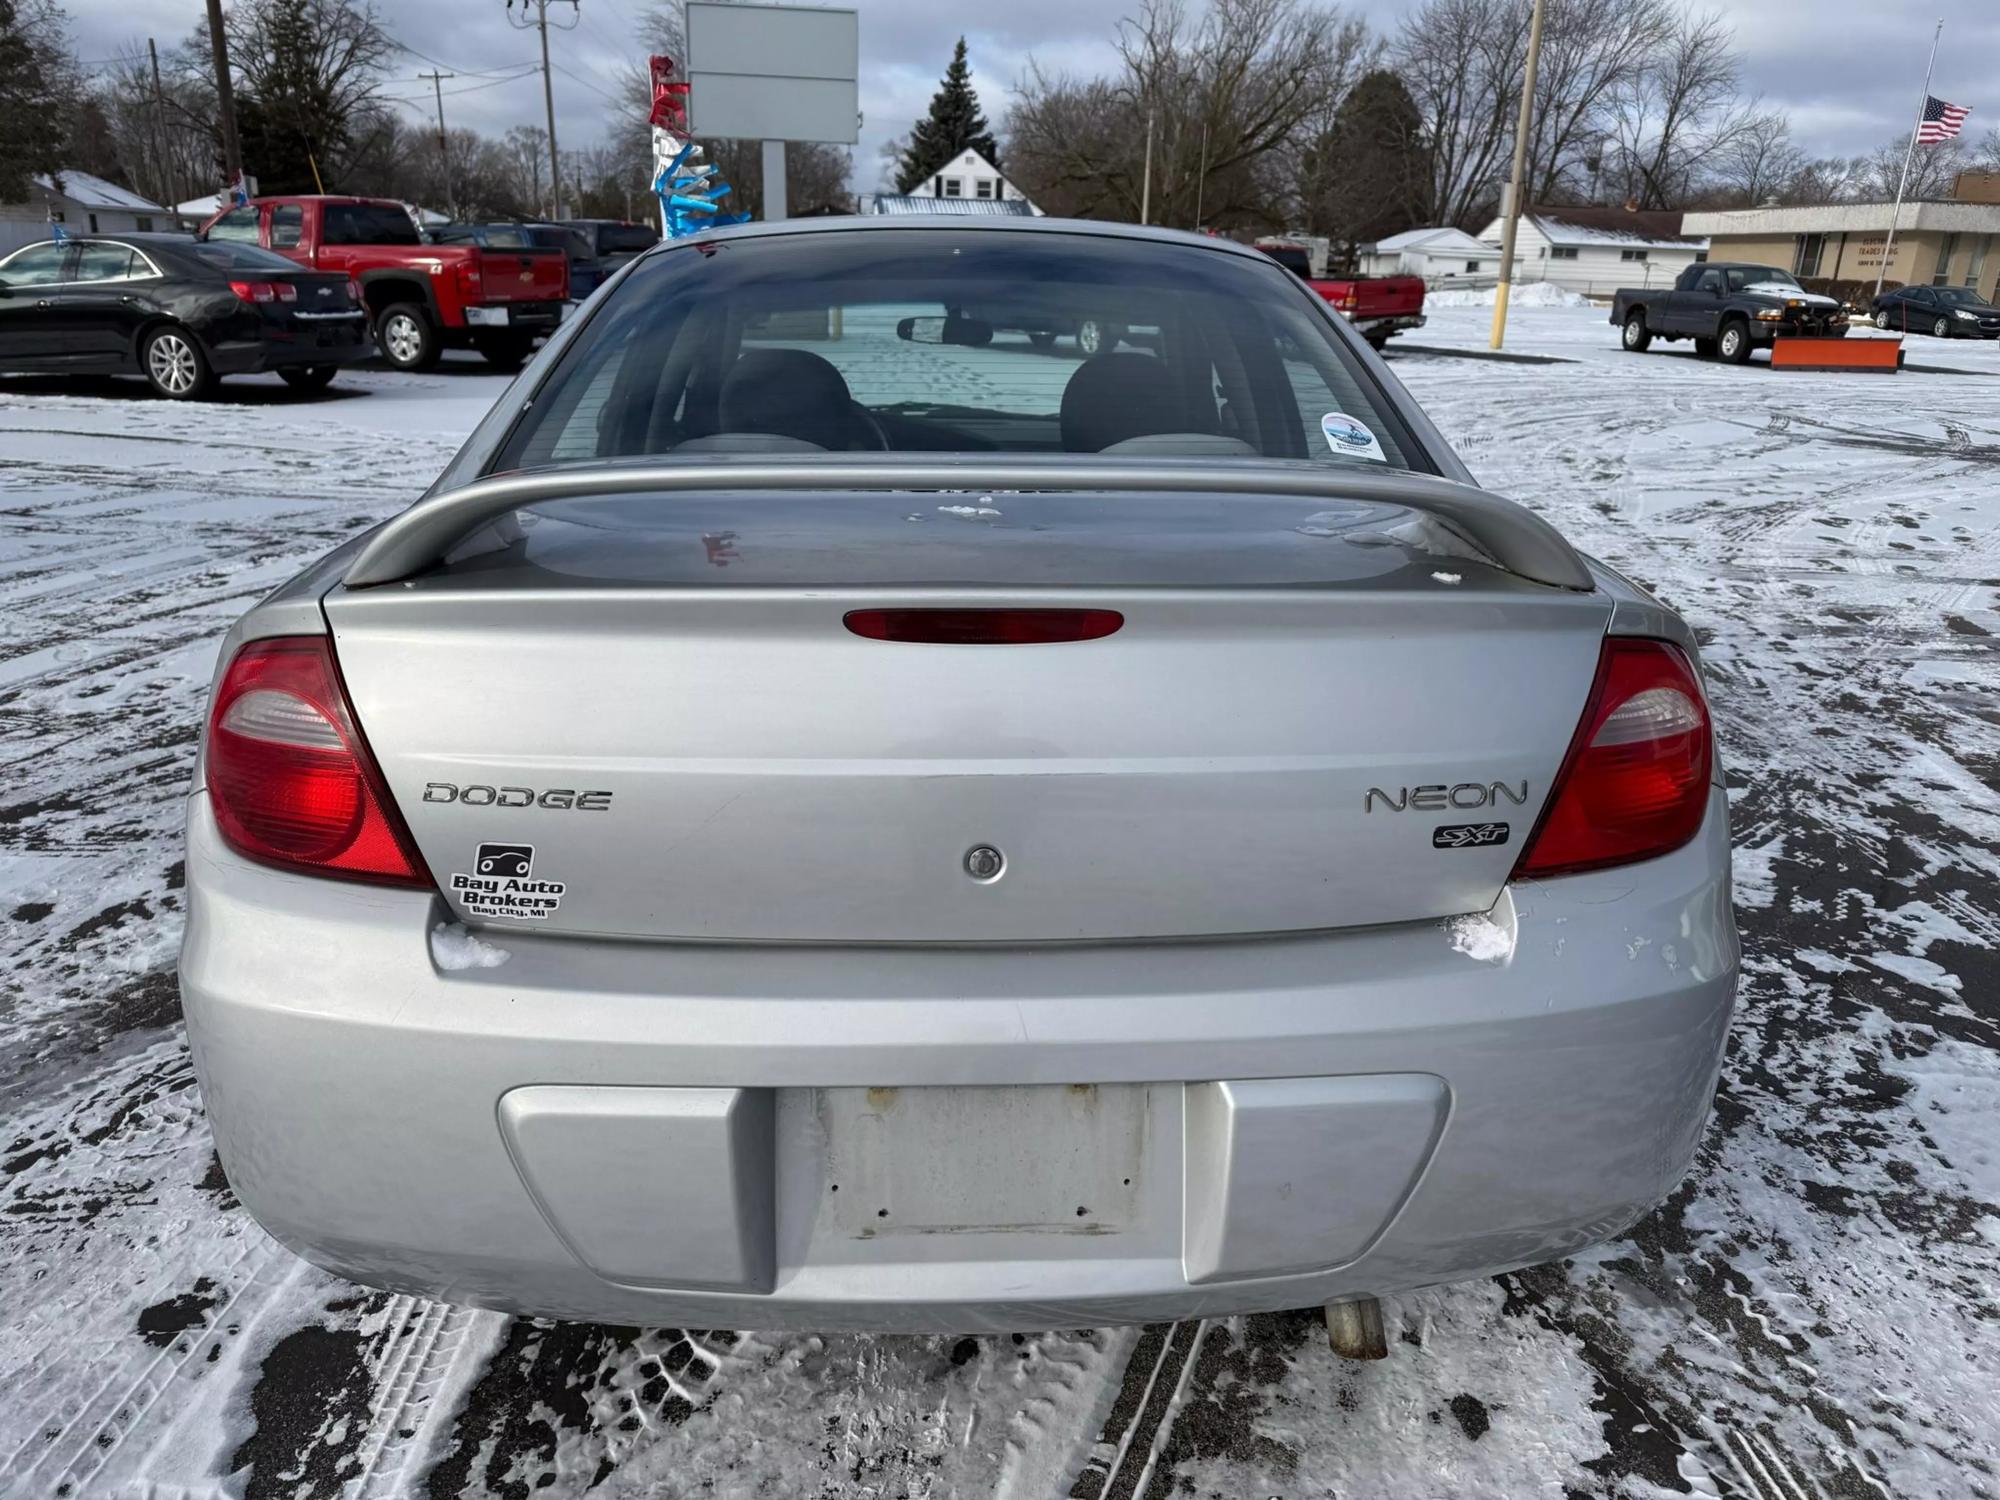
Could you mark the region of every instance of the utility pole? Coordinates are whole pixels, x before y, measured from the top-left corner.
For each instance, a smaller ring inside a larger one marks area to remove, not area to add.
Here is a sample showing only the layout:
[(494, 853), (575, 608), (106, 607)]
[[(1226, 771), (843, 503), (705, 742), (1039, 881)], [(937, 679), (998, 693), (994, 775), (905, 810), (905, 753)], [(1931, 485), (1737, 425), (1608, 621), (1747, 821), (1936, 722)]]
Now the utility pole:
[(1150, 224), (1151, 168), (1153, 150), (1153, 141), (1155, 122), (1155, 112), (1149, 109), (1147, 124), (1144, 161), (1144, 176), (1142, 188), (1141, 225)]
[(233, 191), (243, 174), (243, 165), (235, 118), (228, 55), (221, 0), (206, 0), (218, 104), (219, 123), (224, 157), (224, 169), (227, 185), (224, 196)]
[(1505, 203), (1501, 264), (1489, 347), (1498, 350), (1503, 346), (1519, 220), (1525, 183), (1526, 159), (1546, 0), (1535, 0), (1531, 21), (1523, 87), (1517, 125), (1511, 175)]
[[(559, 166), (549, 49), (547, 12), (550, 3), (562, 3), (562, 0), (522, 0), (523, 21), (512, 24), (524, 28), (531, 24), (539, 30), (551, 177), (551, 219), (559, 219), (562, 213)], [(580, 17), (580, 0), (568, 0), (579, 21)], [(507, 0), (510, 22), (514, 0)], [(527, 19), (530, 6), (534, 11), (533, 20)]]
[(447, 211), (455, 211), (455, 202), (450, 179), (449, 150), (442, 101), (441, 82), (457, 75), (434, 72), (415, 75), (419, 81), (433, 81), (436, 100), (438, 133), (442, 179)]
[(177, 205), (180, 200), (169, 137), (167, 115), (156, 44), (153, 38), (148, 37), (148, 47), (153, 81), (157, 136), (161, 167), (160, 188), (169, 207)]

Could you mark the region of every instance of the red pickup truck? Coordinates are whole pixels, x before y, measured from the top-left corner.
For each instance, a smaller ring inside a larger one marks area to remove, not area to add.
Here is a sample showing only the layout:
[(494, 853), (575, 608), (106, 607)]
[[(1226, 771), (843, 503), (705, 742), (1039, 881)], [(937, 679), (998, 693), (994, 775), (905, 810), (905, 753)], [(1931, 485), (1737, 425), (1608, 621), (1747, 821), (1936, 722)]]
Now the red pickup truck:
[(331, 196), (262, 197), (222, 212), (202, 227), (197, 238), (258, 244), (312, 269), (344, 272), (359, 284), (381, 354), (395, 368), (418, 371), (435, 365), (445, 347), (474, 348), (499, 369), (512, 372), (526, 360), (536, 338), (555, 331), (568, 295), (568, 260), (561, 248), (485, 250), (471, 244), (426, 244), (408, 210), (394, 200)]
[(1277, 244), (1258, 247), (1304, 280), (1310, 288), (1345, 316), (1375, 349), (1380, 350), (1394, 333), (1423, 326), (1424, 280), (1416, 276), (1316, 278), (1312, 275), (1310, 253), (1302, 246)]

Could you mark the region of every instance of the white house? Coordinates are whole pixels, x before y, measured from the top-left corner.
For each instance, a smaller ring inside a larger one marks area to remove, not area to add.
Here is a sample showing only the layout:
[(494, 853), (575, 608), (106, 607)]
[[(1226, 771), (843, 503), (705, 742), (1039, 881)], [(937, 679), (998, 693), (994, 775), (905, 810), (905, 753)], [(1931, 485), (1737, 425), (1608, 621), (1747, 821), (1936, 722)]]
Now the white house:
[(52, 176), (34, 175), (27, 202), (0, 205), (0, 255), (52, 236), (52, 225), (59, 225), (70, 235), (123, 231), (171, 230), (174, 226), (170, 211), (122, 187), (87, 173), (62, 169)]
[[(939, 211), (924, 203), (905, 208), (893, 202), (898, 199), (956, 200), (970, 203), (1017, 204), (1026, 206), (983, 211), (1042, 216), (1041, 211), (991, 163), (979, 153), (968, 149), (913, 188), (908, 195), (888, 194), (863, 195), (863, 213)], [(890, 206), (883, 206), (883, 200), (890, 200)]]
[[(1707, 238), (1683, 233), (1681, 212), (1593, 206), (1565, 207), (1538, 206), (1523, 212), (1517, 231), (1515, 281), (1545, 280), (1580, 293), (1607, 296), (1618, 287), (1669, 285), (1686, 266), (1707, 258)], [(1491, 247), (1500, 246), (1504, 224), (1498, 217), (1477, 237)]]
[(1365, 275), (1416, 275), (1437, 286), (1478, 278), (1484, 284), (1498, 278), (1499, 256), (1496, 249), (1454, 227), (1417, 228), (1359, 247), (1358, 268)]

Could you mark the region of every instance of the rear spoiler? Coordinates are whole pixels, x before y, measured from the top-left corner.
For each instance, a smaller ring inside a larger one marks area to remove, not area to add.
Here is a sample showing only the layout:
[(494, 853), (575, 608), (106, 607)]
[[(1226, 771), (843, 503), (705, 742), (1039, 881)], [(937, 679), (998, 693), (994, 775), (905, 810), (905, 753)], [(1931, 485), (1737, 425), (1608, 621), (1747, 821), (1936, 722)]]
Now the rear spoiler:
[(427, 496), (377, 529), (345, 572), (345, 586), (363, 588), (399, 581), (427, 569), (476, 528), (538, 502), (617, 495), (729, 491), (866, 490), (1258, 493), (1332, 502), (1357, 500), (1404, 505), (1448, 524), (1501, 568), (1522, 578), (1568, 590), (1591, 591), (1594, 579), (1578, 555), (1552, 526), (1515, 502), (1467, 484), (1394, 470), (1318, 469), (1282, 459), (1160, 460), (1061, 455), (812, 454), (795, 457), (749, 456), (543, 470), (496, 476)]

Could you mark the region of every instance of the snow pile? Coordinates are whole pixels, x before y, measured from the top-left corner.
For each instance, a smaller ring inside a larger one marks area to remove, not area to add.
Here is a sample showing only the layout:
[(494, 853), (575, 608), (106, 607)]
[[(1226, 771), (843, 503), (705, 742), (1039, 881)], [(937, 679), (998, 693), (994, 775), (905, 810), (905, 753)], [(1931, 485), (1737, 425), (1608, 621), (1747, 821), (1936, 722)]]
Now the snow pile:
[(1445, 585), (1455, 585), (1462, 581), (1462, 575), (1454, 572), (1436, 571), (1431, 574), (1432, 579)]
[(497, 967), (505, 963), (510, 955), (507, 950), (485, 941), (473, 934), (462, 924), (440, 924), (431, 933), (431, 949), (434, 961), (439, 969), (449, 971)]
[[(1592, 305), (1587, 297), (1545, 281), (1511, 285), (1509, 300), (1510, 307), (1583, 307)], [(1488, 288), (1481, 290), (1448, 290), (1428, 294), (1426, 305), (1433, 308), (1475, 307), (1495, 307), (1497, 299), (1497, 288)]]
[(985, 503), (977, 505), (951, 505), (936, 507), (940, 513), (966, 518), (1000, 517), (1003, 513), (997, 508)]

